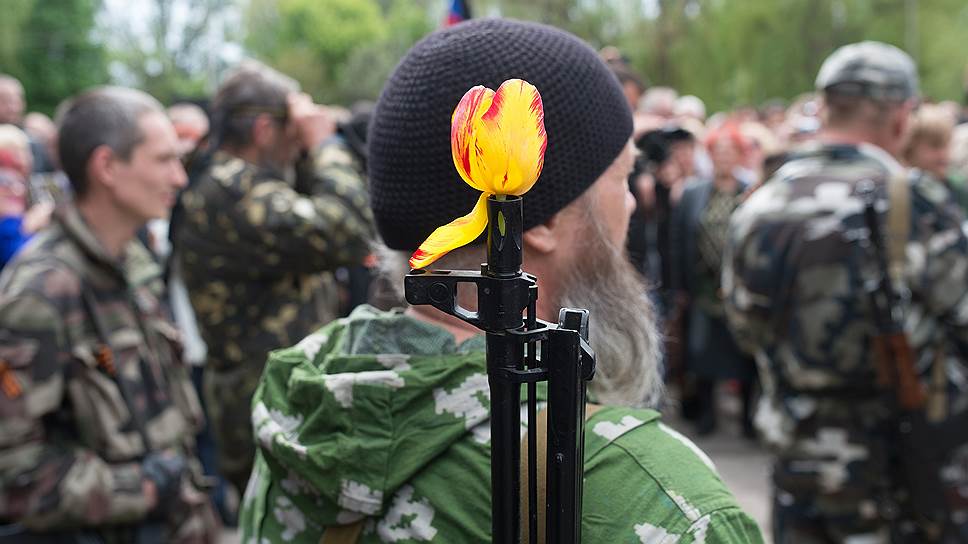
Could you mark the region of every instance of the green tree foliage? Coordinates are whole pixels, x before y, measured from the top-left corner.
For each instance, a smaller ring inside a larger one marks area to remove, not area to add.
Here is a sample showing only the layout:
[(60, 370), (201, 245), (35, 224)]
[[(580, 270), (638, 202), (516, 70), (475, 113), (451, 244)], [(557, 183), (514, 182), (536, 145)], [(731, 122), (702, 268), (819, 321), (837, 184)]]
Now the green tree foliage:
[(104, 25), (111, 38), (111, 58), (121, 73), (122, 83), (140, 88), (159, 99), (164, 104), (178, 99), (204, 96), (214, 80), (215, 73), (220, 67), (217, 51), (230, 32), (226, 32), (224, 14), (233, 2), (229, 0), (152, 0), (143, 4), (147, 11), (136, 18), (127, 13), (114, 14), (113, 20)]
[(701, 96), (715, 108), (726, 108), (741, 104), (758, 104), (772, 97), (790, 98), (813, 87), (813, 80), (824, 58), (838, 46), (856, 41), (872, 39), (891, 43), (909, 51), (919, 62), (925, 95), (940, 99), (958, 97), (960, 73), (968, 56), (956, 43), (968, 43), (968, 5), (960, 1), (936, 0), (930, 2), (909, 0), (778, 0), (772, 2), (716, 1), (694, 3), (673, 0), (663, 3), (664, 12), (655, 21), (642, 21), (640, 35), (656, 37), (648, 47), (641, 47), (635, 37), (627, 37), (622, 46), (636, 56), (637, 66), (655, 81), (677, 87), (683, 92)]
[(33, 0), (0, 0), (0, 13), (4, 13), (0, 20), (0, 72), (20, 73), (17, 59), (19, 48), (21, 33), (24, 23), (33, 6)]
[(595, 46), (618, 45), (634, 67), (653, 84), (668, 85), (703, 98), (712, 109), (724, 109), (747, 104), (758, 104), (775, 97), (790, 98), (813, 88), (813, 80), (824, 58), (839, 45), (867, 39), (882, 40), (908, 50), (919, 63), (924, 94), (935, 99), (961, 98), (965, 66), (968, 59), (968, 4), (963, 0), (555, 0), (537, 0), (526, 3), (513, 0), (475, 0), (477, 12), (543, 22), (569, 30)]
[(294, 78), (317, 99), (325, 102), (348, 103), (354, 100), (375, 97), (393, 66), (413, 43), (432, 29), (426, 2), (407, 0), (390, 1), (364, 0), (252, 0), (246, 13), (247, 47), (256, 57)]
[(94, 38), (95, 17), (100, 7), (99, 0), (39, 0), (31, 2), (20, 2), (16, 0), (3, 0), (0, 4), (3, 13), (0, 33), (12, 32), (2, 40), (0, 61), (4, 63), (0, 70), (7, 70), (23, 83), (30, 109), (51, 113), (62, 100), (78, 91), (108, 81), (105, 48)]

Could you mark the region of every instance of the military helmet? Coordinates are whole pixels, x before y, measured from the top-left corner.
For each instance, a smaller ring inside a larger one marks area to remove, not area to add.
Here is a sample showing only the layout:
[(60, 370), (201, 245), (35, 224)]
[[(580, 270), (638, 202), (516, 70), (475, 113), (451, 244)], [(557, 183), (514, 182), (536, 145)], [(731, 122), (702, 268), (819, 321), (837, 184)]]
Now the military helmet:
[(903, 101), (918, 95), (919, 82), (915, 63), (909, 55), (895, 46), (875, 41), (866, 41), (843, 46), (835, 51), (826, 59), (821, 67), (815, 82), (816, 88), (821, 91), (870, 98), (876, 100)]

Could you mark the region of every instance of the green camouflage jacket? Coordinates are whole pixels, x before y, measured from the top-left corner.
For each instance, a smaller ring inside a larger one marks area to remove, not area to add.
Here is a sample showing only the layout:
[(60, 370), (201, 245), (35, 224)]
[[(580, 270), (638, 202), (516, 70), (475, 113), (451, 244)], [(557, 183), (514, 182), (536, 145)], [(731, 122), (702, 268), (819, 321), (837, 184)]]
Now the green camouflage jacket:
[[(35, 531), (96, 528), (108, 542), (133, 541), (130, 531), (147, 515), (139, 461), (149, 452), (172, 448), (191, 457), (195, 433), (202, 423), (199, 403), (180, 358), (180, 344), (161, 297), (160, 271), (146, 250), (136, 239), (125, 249), (123, 263), (108, 255), (73, 207), (58, 211), (51, 226), (36, 237), (3, 271), (0, 286), (0, 523), (18, 522)], [(186, 503), (171, 508), (170, 542), (197, 542), (205, 539), (192, 531), (204, 530), (211, 514), (207, 494), (183, 486)], [(202, 522), (192, 512), (202, 511)]]
[[(244, 543), (285, 542), (317, 544), (326, 527), (366, 519), (360, 543), (399, 542), (477, 543), (490, 541), (489, 401), (483, 335), (458, 345), (448, 332), (395, 311), (384, 313), (366, 306), (306, 337), (296, 346), (272, 353), (253, 403), (253, 420), (260, 452), (244, 499), (241, 520)], [(655, 411), (605, 407), (594, 414), (586, 424), (583, 536), (584, 542), (762, 543), (758, 527), (736, 504), (705, 455), (686, 438), (661, 423)]]
[(243, 365), (261, 369), (269, 350), (291, 344), (334, 317), (335, 297), (330, 274), (321, 274), (343, 265), (359, 263), (368, 253), (373, 228), (364, 182), (348, 165), (335, 162), (323, 147), (298, 164), (295, 187), (275, 174), (223, 152), (216, 153), (210, 170), (182, 195), (186, 217), (176, 236), (184, 277), (204, 340), (208, 343), (209, 366), (217, 370), (231, 370)]
[(176, 250), (203, 340), (208, 348), (206, 398), (211, 422), (218, 442), (234, 449), (230, 455), (220, 447), (220, 469), (237, 485), (243, 488), (254, 456), (248, 407), (269, 351), (293, 343), (336, 317), (338, 294), (330, 271), (344, 265), (359, 264), (368, 253), (373, 228), (364, 181), (332, 146), (323, 146), (297, 164), (295, 185), (268, 171), (221, 151), (214, 156), (212, 167), (183, 194), (184, 220), (176, 235)]
[[(863, 216), (864, 204), (856, 191), (859, 180), (874, 180), (881, 227), (886, 234), (887, 180), (892, 175), (907, 176), (910, 186), (910, 228), (903, 279), (905, 325), (924, 384), (934, 384), (931, 395), (949, 415), (968, 409), (968, 261), (968, 242), (962, 229), (963, 218), (944, 185), (925, 176), (909, 176), (889, 155), (874, 146), (812, 146), (802, 149), (738, 209), (732, 217), (723, 280), (729, 320), (736, 335), (757, 357), (765, 394), (756, 419), (761, 433), (780, 453), (774, 476), (777, 486), (799, 497), (825, 497), (820, 507), (849, 516), (876, 516), (875, 503), (889, 485), (894, 447), (887, 441), (894, 412), (876, 383), (876, 369), (871, 340), (876, 331), (868, 288), (879, 276)], [(956, 487), (968, 484), (968, 474), (957, 467), (944, 473)], [(968, 460), (964, 447), (954, 461), (956, 466)]]

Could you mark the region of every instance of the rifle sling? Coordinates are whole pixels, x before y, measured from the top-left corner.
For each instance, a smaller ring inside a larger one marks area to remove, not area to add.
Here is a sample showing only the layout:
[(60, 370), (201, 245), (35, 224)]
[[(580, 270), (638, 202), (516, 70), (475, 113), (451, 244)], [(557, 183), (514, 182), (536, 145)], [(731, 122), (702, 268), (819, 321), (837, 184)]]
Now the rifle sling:
[(889, 176), (887, 184), (889, 203), (889, 209), (887, 213), (888, 246), (887, 251), (889, 272), (892, 283), (896, 286), (903, 285), (904, 264), (906, 261), (905, 248), (910, 235), (911, 211), (910, 187), (906, 173), (902, 171)]

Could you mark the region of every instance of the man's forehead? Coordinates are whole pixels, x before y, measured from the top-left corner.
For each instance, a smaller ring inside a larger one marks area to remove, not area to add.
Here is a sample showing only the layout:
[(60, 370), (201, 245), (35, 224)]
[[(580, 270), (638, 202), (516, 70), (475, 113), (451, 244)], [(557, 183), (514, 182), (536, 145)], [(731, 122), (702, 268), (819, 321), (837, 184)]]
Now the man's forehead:
[(164, 113), (159, 111), (150, 111), (140, 116), (138, 123), (143, 135), (145, 141), (153, 141), (157, 143), (166, 143), (177, 140), (177, 135), (173, 125)]
[(8, 94), (23, 95), (24, 91), (23, 86), (16, 79), (8, 78), (0, 78), (0, 93)]

